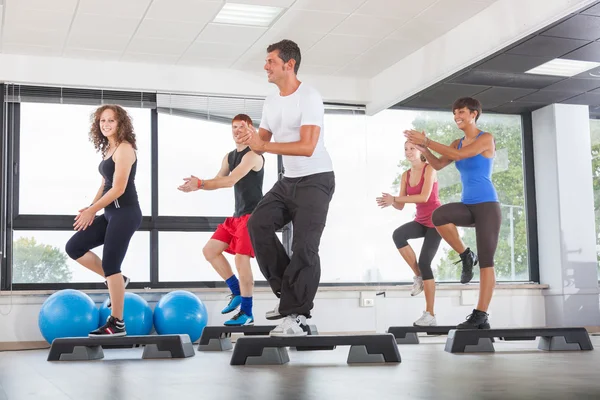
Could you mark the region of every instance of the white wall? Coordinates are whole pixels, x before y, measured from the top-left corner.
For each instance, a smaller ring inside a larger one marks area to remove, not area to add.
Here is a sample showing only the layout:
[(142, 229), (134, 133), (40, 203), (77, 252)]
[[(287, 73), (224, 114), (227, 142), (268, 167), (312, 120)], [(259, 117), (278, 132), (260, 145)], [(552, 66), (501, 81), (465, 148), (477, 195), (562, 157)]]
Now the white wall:
[[(313, 317), (309, 322), (316, 325), (320, 333), (333, 332), (385, 332), (388, 327), (411, 325), (421, 314), (424, 308), (424, 299), (422, 294), (416, 297), (411, 297), (408, 285), (399, 287), (368, 287), (352, 290), (337, 288), (322, 288), (316, 296)], [(525, 327), (545, 325), (544, 310), (543, 286), (522, 284), (518, 285), (506, 285), (499, 286), (495, 293), (489, 313), (491, 322), (494, 327)], [(0, 342), (29, 342), (44, 341), (38, 328), (37, 317), (42, 304), (49, 294), (38, 295), (3, 292), (0, 298)], [(436, 309), (438, 325), (454, 325), (463, 321), (475, 306), (477, 298), (477, 285), (444, 285), (438, 287), (436, 299)], [(227, 291), (209, 290), (191, 290), (207, 305), (210, 325), (220, 325), (232, 315), (221, 315), (220, 311), (226, 303)], [(277, 300), (270, 291), (260, 288), (255, 295), (254, 315), (257, 325), (274, 324), (264, 318), (265, 312), (273, 308)], [(132, 290), (146, 299), (152, 307), (167, 292), (155, 291), (149, 292)], [(375, 307), (359, 307), (360, 290), (376, 299)], [(108, 295), (101, 291), (89, 291), (90, 295), (99, 307)], [(375, 293), (385, 291), (385, 296), (375, 296)]]
[[(264, 97), (277, 87), (267, 82), (266, 73), (260, 69), (256, 71), (247, 71), (155, 64), (77, 59), (7, 54), (0, 54), (0, 81), (14, 83), (110, 89), (153, 91), (172, 93), (207, 94), (256, 97)], [(303, 75), (300, 69), (299, 79), (317, 87), (325, 101), (364, 104), (368, 98), (367, 81), (342, 77)]]

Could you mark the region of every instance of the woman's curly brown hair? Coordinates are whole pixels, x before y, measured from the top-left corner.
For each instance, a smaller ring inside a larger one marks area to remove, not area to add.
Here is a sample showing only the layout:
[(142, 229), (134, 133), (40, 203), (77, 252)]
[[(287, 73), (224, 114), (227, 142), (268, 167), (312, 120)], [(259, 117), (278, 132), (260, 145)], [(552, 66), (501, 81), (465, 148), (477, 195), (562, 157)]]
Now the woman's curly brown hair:
[(96, 150), (101, 152), (105, 157), (109, 142), (107, 138), (103, 135), (99, 124), (100, 118), (103, 112), (108, 109), (112, 110), (115, 114), (116, 119), (118, 123), (117, 130), (117, 137), (116, 139), (117, 145), (125, 141), (132, 145), (133, 149), (137, 150), (136, 143), (136, 136), (133, 127), (131, 118), (125, 109), (118, 105), (103, 105), (96, 110), (91, 116), (91, 128), (89, 134), (90, 141), (93, 143)]

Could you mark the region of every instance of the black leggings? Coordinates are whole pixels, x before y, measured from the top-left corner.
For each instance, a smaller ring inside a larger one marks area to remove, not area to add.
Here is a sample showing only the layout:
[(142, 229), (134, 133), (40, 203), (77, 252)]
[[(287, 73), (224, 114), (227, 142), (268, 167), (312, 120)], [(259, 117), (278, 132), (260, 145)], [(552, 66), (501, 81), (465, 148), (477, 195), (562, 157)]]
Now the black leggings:
[(436, 227), (448, 224), (452, 224), (462, 227), (475, 227), (476, 238), (476, 242), (480, 268), (494, 267), (494, 257), (498, 242), (499, 235), (502, 217), (500, 207), (498, 202), (485, 202), (476, 204), (452, 203), (443, 205), (434, 211), (432, 218), (433, 223)]
[(415, 221), (412, 221), (401, 226), (394, 231), (393, 236), (394, 243), (398, 249), (408, 246), (407, 240), (424, 237), (424, 241), (421, 250), (418, 262), (418, 266), (423, 280), (429, 280), (434, 278), (431, 267), (431, 263), (439, 247), (441, 240), (440, 236), (436, 229), (425, 226)]
[(139, 205), (131, 205), (118, 208), (105, 208), (104, 215), (97, 216), (91, 225), (87, 229), (79, 231), (73, 235), (66, 245), (66, 252), (72, 259), (77, 260), (93, 248), (104, 245), (102, 259), (102, 266), (105, 276), (108, 277), (121, 272), (121, 265), (126, 254), (130, 240), (141, 224), (142, 214)]

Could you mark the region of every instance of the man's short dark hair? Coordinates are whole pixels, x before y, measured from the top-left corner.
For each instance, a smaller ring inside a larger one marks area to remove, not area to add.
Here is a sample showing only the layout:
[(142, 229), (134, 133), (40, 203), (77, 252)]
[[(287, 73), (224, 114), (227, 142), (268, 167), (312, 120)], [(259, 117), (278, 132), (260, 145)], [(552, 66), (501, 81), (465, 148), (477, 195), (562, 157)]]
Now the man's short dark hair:
[(469, 97), (464, 97), (456, 100), (451, 108), (453, 112), (458, 109), (467, 108), (472, 112), (477, 111), (476, 122), (482, 113), (482, 106), (480, 102), (476, 99)]
[(280, 59), (282, 59), (285, 64), (291, 59), (295, 59), (294, 73), (297, 75), (301, 61), (301, 53), (299, 48), (297, 44), (290, 40), (285, 39), (279, 42), (269, 45), (267, 49), (268, 53), (278, 50), (279, 51), (278, 55)]

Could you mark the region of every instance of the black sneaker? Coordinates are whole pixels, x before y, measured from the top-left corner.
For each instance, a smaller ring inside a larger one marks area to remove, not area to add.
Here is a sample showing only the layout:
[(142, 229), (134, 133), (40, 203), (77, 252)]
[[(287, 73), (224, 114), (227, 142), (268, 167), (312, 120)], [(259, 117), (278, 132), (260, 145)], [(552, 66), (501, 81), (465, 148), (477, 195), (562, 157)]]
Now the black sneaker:
[[(125, 288), (127, 287), (130, 282), (130, 279), (124, 275), (123, 276), (124, 284)], [(108, 308), (111, 308), (111, 300), (109, 295), (109, 299), (107, 305)], [(108, 286), (107, 281), (104, 281), (105, 286), (108, 288)]]
[(473, 267), (478, 264), (478, 256), (469, 249), (471, 248), (467, 248), (464, 253), (460, 254), (460, 260), (454, 263), (456, 264), (462, 261), (462, 269), (460, 283), (465, 284), (471, 281), (473, 277)]
[(474, 308), (472, 314), (468, 315), (466, 321), (457, 325), (456, 329), (490, 329), (490, 325), (488, 319), (488, 314), (485, 312), (475, 309)]
[(125, 322), (117, 319), (111, 315), (107, 318), (107, 322), (101, 327), (89, 333), (88, 337), (119, 337), (126, 336)]

